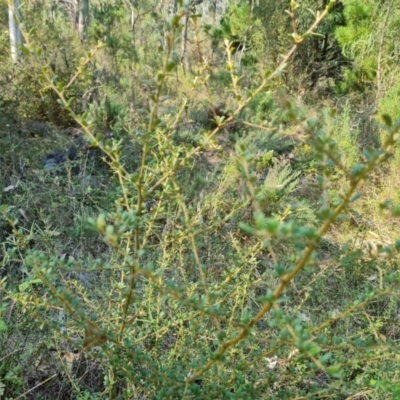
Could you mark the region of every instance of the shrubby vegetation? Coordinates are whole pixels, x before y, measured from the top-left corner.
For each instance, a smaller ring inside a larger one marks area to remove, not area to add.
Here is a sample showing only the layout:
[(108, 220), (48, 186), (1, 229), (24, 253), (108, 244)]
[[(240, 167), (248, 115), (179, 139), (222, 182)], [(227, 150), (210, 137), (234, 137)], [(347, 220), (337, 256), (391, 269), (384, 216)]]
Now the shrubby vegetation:
[[(399, 83), (396, 31), (398, 27), (398, 0), (361, 2), (356, 0), (285, 2), (152, 2), (93, 1), (88, 10), (82, 0), (78, 8), (45, 0), (20, 6), (21, 57), (17, 65), (11, 64), (7, 35), (1, 35), (0, 114), (0, 216), (1, 269), (0, 346), (0, 397), (43, 399), (226, 399), (393, 399), (400, 397), (399, 360), (399, 181), (398, 177), (400, 120), (396, 105)], [(5, 3), (0, 19), (3, 30), (8, 29)]]

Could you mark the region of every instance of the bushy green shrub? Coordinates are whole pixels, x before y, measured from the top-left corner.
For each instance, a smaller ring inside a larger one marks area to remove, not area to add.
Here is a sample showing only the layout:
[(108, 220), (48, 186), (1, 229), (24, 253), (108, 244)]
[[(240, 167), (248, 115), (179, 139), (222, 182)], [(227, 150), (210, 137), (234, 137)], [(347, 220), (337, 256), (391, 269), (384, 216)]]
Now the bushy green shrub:
[(357, 163), (360, 159), (360, 152), (358, 148), (358, 137), (359, 133), (357, 123), (351, 120), (351, 111), (349, 103), (346, 104), (340, 114), (336, 120), (336, 125), (335, 129), (334, 138), (338, 146), (339, 151), (342, 157), (342, 161), (345, 166), (349, 168)]
[(397, 119), (400, 115), (400, 83), (397, 83), (388, 89), (383, 98), (380, 99), (379, 104), (379, 112), (382, 114), (387, 114), (393, 119)]
[[(22, 193), (7, 189), (11, 196), (0, 210), (10, 232), (3, 242), (2, 268), (19, 270), (16, 279), (5, 277), (0, 281), (5, 307), (1, 308), (2, 346), (7, 346), (12, 335), (18, 343), (29, 336), (22, 353), (11, 351), (2, 359), (1, 380), (7, 384), (7, 396), (34, 393), (52, 398), (67, 388), (70, 398), (150, 398), (159, 399), (218, 398), (346, 398), (368, 392), (381, 398), (394, 389), (385, 383), (398, 381), (397, 309), (399, 280), (397, 254), (399, 243), (392, 241), (379, 249), (371, 261), (367, 248), (327, 245), (356, 204), (360, 187), (388, 158), (400, 129), (400, 122), (385, 121), (386, 136), (380, 149), (366, 149), (363, 164), (352, 165), (355, 145), (349, 129), (349, 107), (336, 122), (345, 136), (335, 136), (332, 119), (305, 117), (305, 111), (287, 102), (271, 104), (265, 91), (276, 83), (276, 76), (305, 37), (294, 36), (298, 43), (273, 73), (267, 74), (251, 89), (241, 86), (240, 74), (227, 55), (231, 84), (225, 89), (234, 95), (231, 113), (215, 119), (213, 126), (203, 127), (199, 140), (187, 141), (180, 125), (195, 102), (190, 101), (199, 88), (213, 100), (208, 78), (210, 66), (202, 59), (190, 89), (167, 106), (168, 85), (177, 85), (172, 73), (179, 68), (174, 52), (181, 37), (184, 12), (180, 9), (170, 22), (164, 47), (154, 57), (163, 68), (152, 72), (153, 79), (147, 84), (149, 105), (136, 125), (117, 112), (117, 100), (107, 110), (93, 110), (94, 117), (113, 116), (126, 128), (127, 135), (104, 141), (96, 132), (91, 116), (75, 110), (69, 94), (73, 83), (60, 86), (45, 69), (42, 76), (57, 96), (61, 106), (81, 127), (91, 146), (100, 148), (114, 176), (102, 186), (94, 208), (85, 209), (92, 196), (83, 194), (80, 201), (69, 201), (62, 189), (67, 180), (53, 179), (61, 187), (40, 198), (47, 208), (32, 224), (22, 208), (12, 207)], [(336, 198), (311, 204), (304, 198), (294, 198), (305, 174), (291, 165), (292, 151), (305, 141), (316, 159), (312, 176), (323, 194), (342, 179)], [(60, 206), (62, 200), (74, 209), (67, 217), (79, 216), (72, 226), (78, 228), (73, 241), (70, 231), (64, 234), (67, 222)], [(240, 116), (246, 128), (227, 139), (223, 129)], [(399, 217), (399, 207), (388, 201), (380, 206), (392, 218)], [(334, 0), (316, 17), (314, 29), (333, 5)], [(30, 332), (38, 332), (42, 348), (35, 347)], [(87, 67), (93, 59), (99, 47), (80, 62)], [(245, 114), (245, 108), (252, 106), (260, 115)], [(92, 384), (88, 386), (84, 377), (92, 371)], [(217, 150), (217, 162), (212, 163), (210, 153)], [(271, 107), (279, 117), (264, 115)], [(302, 128), (293, 140), (290, 130)], [(296, 12), (297, 2), (291, 2), (291, 13)], [(45, 363), (54, 374), (43, 372)], [(29, 379), (41, 382), (34, 387)], [(346, 165), (340, 161), (344, 152)], [(43, 358), (29, 355), (29, 350)], [(229, 140), (236, 141), (236, 150)]]

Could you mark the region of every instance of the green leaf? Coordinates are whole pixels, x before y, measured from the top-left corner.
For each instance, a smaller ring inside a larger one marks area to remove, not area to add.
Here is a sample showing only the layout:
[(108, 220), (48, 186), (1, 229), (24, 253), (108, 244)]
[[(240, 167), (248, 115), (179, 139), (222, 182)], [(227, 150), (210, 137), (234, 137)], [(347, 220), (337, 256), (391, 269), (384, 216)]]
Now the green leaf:
[(259, 213), (255, 213), (255, 221), (256, 229), (261, 230), (263, 230), (265, 227), (266, 223), (266, 219), (264, 213), (258, 212)]
[(7, 325), (3, 319), (0, 319), (0, 332), (7, 330)]
[(306, 121), (308, 127), (311, 129), (315, 128), (318, 124), (318, 122), (319, 122), (317, 118), (311, 118)]
[(24, 45), (25, 46), (21, 46), (20, 48), (21, 52), (25, 54), (29, 54), (30, 53), (30, 49), (28, 48)]
[(315, 32), (312, 32), (311, 35), (318, 38), (325, 39), (325, 35)]
[(278, 231), (280, 224), (279, 220), (274, 218), (270, 218), (268, 219), (267, 219), (265, 227), (270, 234), (276, 234)]
[(172, 18), (171, 25), (174, 27), (178, 26), (180, 19), (181, 18), (180, 15), (176, 15)]
[(391, 117), (389, 116), (391, 115), (386, 114), (382, 114), (381, 117), (383, 121), (387, 127), (392, 127), (393, 125), (393, 121)]
[(286, 274), (286, 269), (285, 265), (281, 264), (279, 264), (275, 266), (274, 269), (278, 276), (280, 277)]
[(42, 280), (38, 278), (34, 279), (28, 280), (19, 285), (19, 288), (20, 292), (24, 292), (27, 288), (33, 284), (40, 283), (42, 283)]
[(356, 164), (352, 169), (351, 174), (353, 178), (356, 178), (363, 174), (366, 169), (366, 166), (363, 164)]
[(175, 61), (171, 61), (167, 63), (166, 67), (166, 71), (169, 72), (173, 70), (177, 65), (177, 62)]
[(265, 301), (269, 303), (273, 302), (275, 301), (275, 297), (271, 289), (267, 289), (267, 292), (265, 296), (264, 297)]
[(310, 8), (305, 9), (312, 14), (311, 15), (315, 18), (316, 18), (316, 14), (315, 14), (314, 10), (313, 10)]
[(341, 376), (341, 367), (339, 366), (332, 366), (327, 369), (328, 374), (332, 375), (333, 377), (340, 378)]
[(239, 225), (240, 229), (241, 229), (247, 233), (253, 235), (255, 235), (256, 231), (254, 228), (247, 224), (242, 222), (240, 222)]
[(322, 349), (317, 345), (313, 343), (312, 343), (309, 349), (307, 349), (307, 354), (310, 356), (315, 356), (320, 353)]
[(326, 353), (319, 358), (319, 359), (322, 364), (326, 364), (332, 357), (332, 353), (330, 352), (328, 352)]
[(98, 230), (101, 234), (103, 234), (105, 233), (106, 225), (105, 215), (104, 213), (99, 215), (96, 222), (96, 226)]
[(391, 210), (392, 216), (395, 217), (400, 217), (400, 205), (395, 205)]
[(350, 199), (350, 203), (353, 203), (358, 200), (361, 196), (361, 194), (359, 193), (357, 193)]

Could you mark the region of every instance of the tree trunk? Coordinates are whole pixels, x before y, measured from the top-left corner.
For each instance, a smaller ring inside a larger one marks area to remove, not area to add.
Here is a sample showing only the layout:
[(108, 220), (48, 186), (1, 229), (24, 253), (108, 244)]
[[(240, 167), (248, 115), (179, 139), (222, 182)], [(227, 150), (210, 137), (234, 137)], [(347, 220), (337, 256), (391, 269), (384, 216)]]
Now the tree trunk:
[(86, 39), (87, 30), (89, 23), (89, 0), (79, 0), (79, 4), (78, 25), (78, 29), (79, 37), (81, 41), (85, 41)]
[(182, 39), (181, 58), (181, 62), (185, 72), (190, 72), (191, 69), (190, 62), (187, 52), (187, 37), (188, 31), (189, 15), (185, 15), (184, 18), (184, 26), (182, 30)]
[(18, 47), (21, 45), (21, 33), (17, 21), (19, 21), (19, 7), (20, 5), (19, 0), (15, 0), (9, 3), (9, 24), (10, 44), (11, 56), (13, 63), (17, 63), (21, 55), (21, 53)]
[(135, 46), (135, 21), (136, 23), (135, 16), (135, 11), (133, 6), (131, 4), (131, 23), (132, 41), (132, 45)]

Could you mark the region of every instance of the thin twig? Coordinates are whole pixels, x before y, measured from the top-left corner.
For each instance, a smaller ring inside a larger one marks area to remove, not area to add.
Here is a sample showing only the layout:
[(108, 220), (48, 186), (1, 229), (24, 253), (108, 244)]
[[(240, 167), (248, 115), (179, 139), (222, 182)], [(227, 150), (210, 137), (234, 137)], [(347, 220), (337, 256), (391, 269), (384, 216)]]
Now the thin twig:
[(57, 376), (57, 374), (55, 374), (50, 377), (49, 377), (32, 388), (26, 392), (15, 398), (14, 400), (19, 400), (17, 399), (23, 398), (28, 394), (36, 389), (41, 386), (45, 384), (49, 381)]

